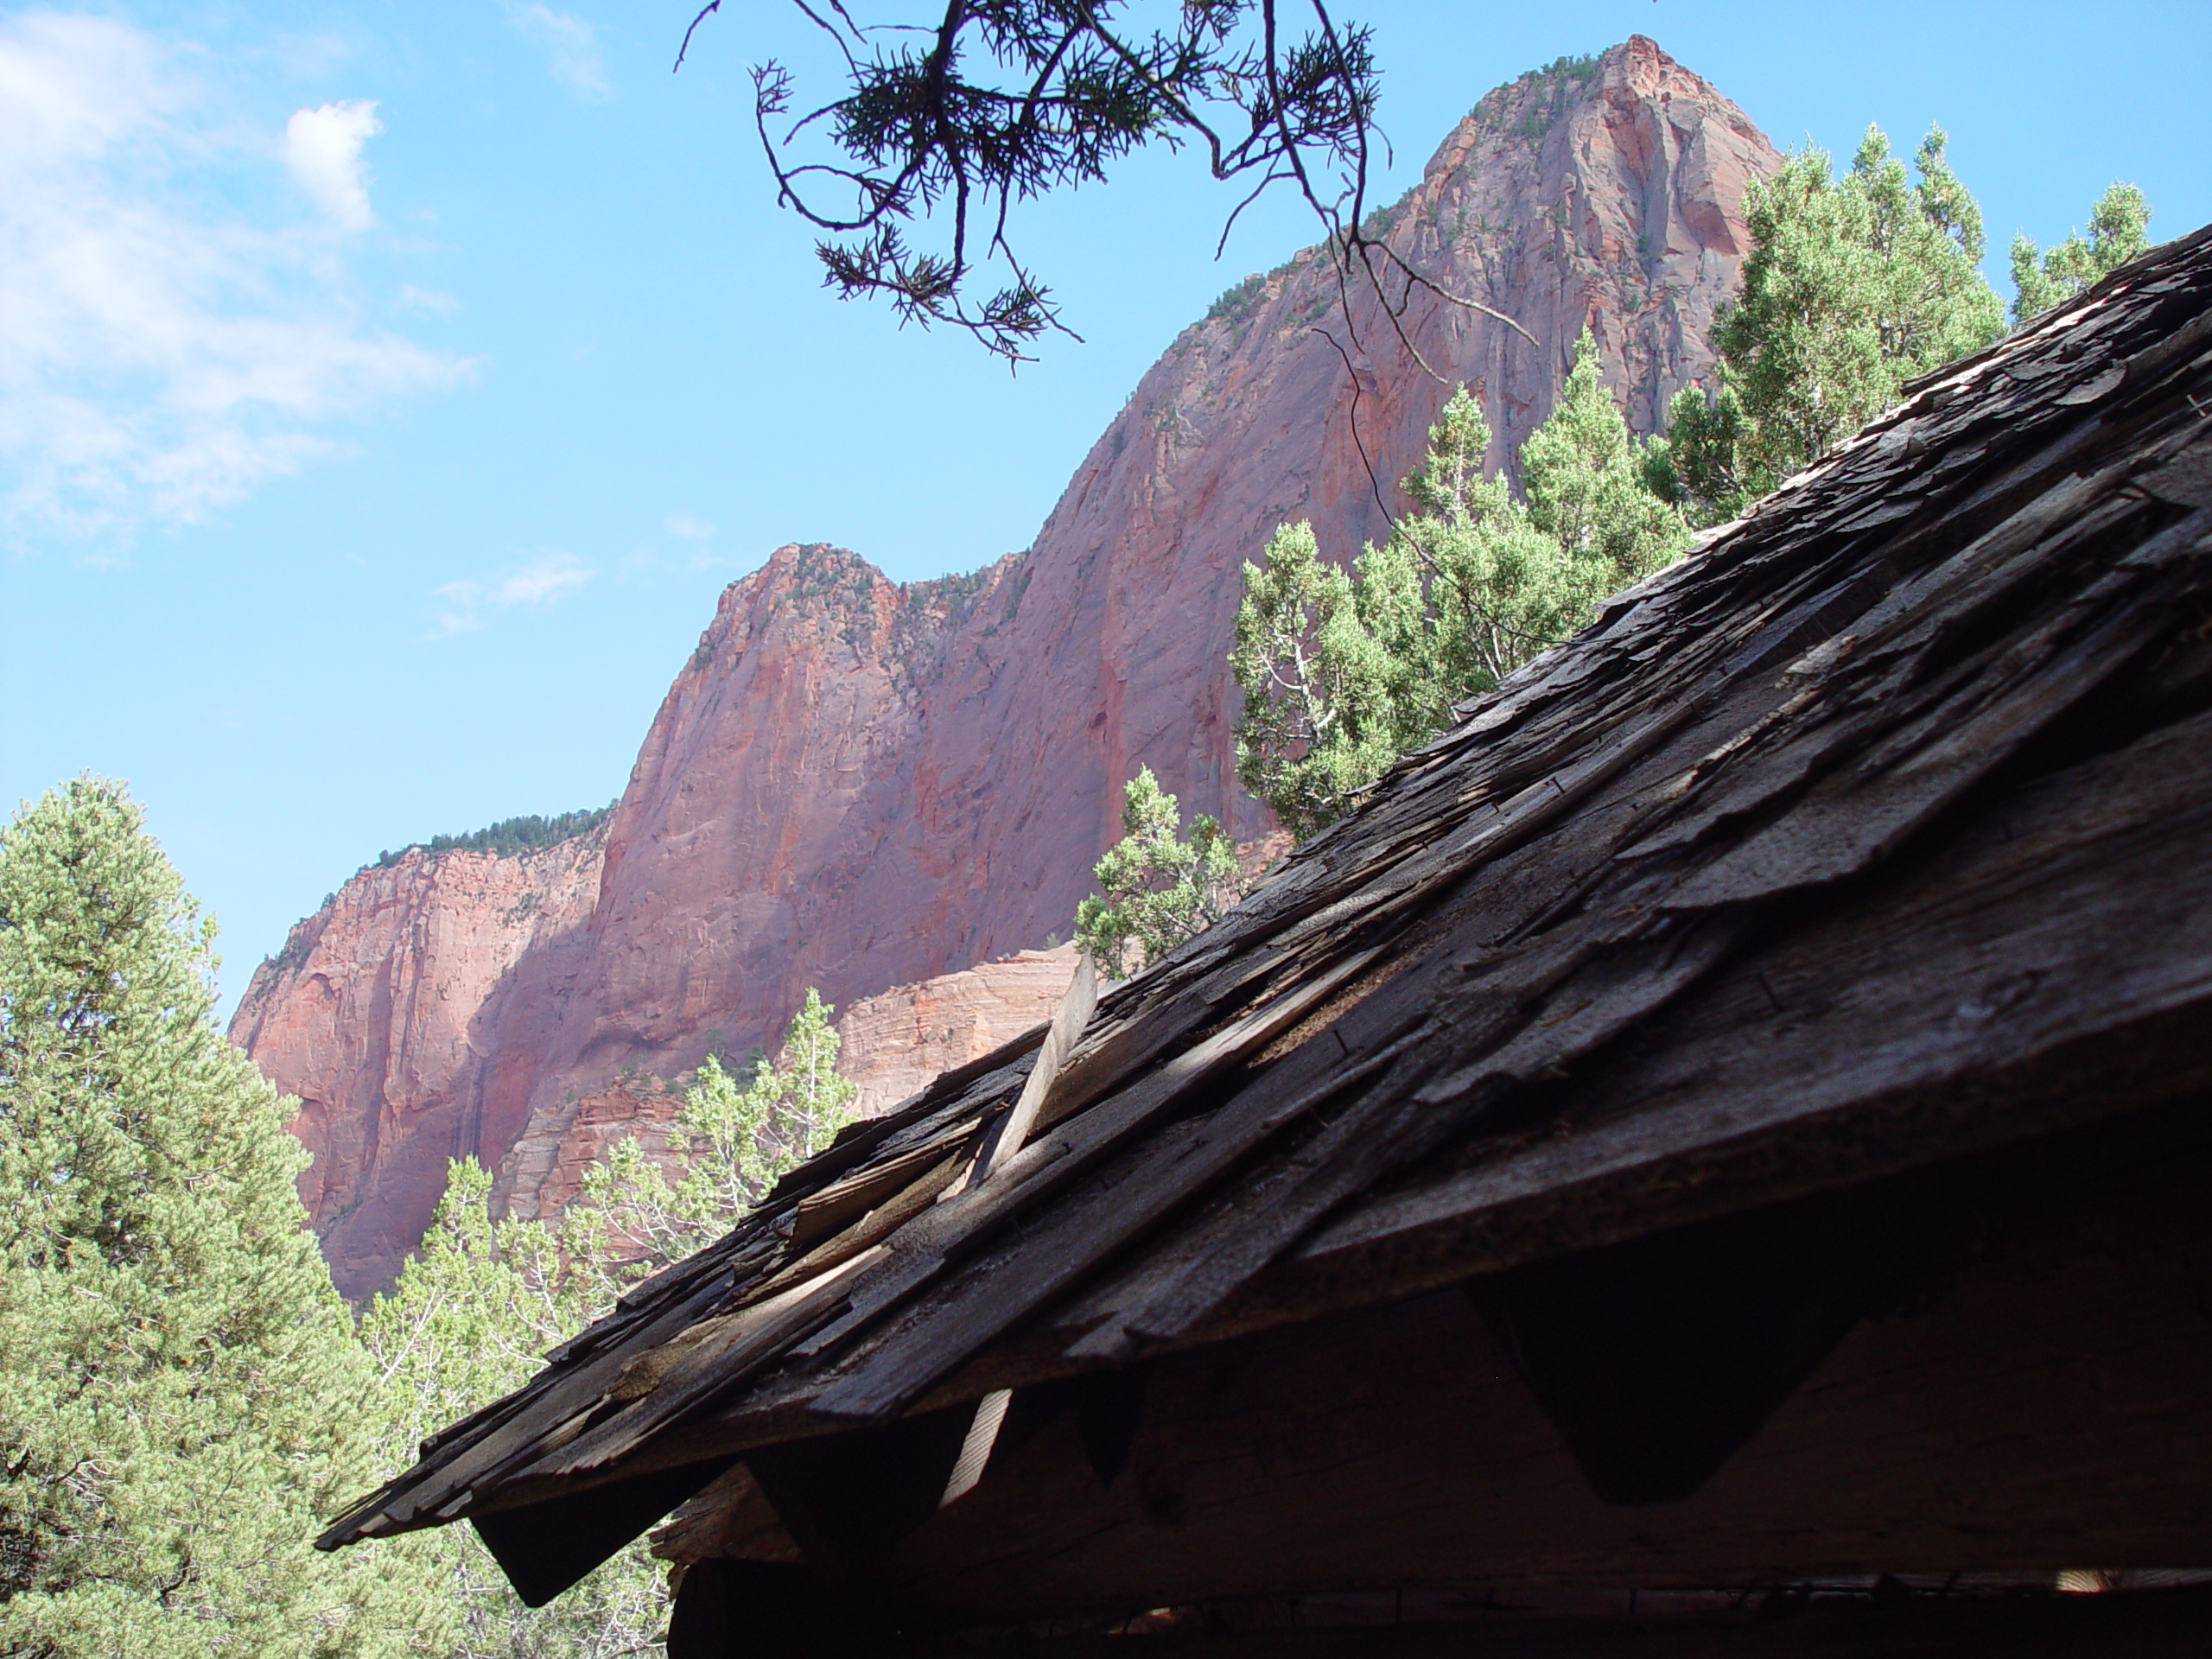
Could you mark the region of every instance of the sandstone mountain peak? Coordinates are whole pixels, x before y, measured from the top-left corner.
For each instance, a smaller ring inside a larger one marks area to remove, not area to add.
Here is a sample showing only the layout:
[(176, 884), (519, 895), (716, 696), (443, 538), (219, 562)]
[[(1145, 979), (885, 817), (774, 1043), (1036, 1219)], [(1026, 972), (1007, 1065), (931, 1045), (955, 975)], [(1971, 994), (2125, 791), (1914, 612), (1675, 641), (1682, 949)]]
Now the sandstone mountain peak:
[[(622, 1079), (677, 1077), (712, 1048), (741, 1055), (779, 1029), (810, 984), (840, 1006), (1038, 946), (1066, 930), (1097, 855), (1116, 837), (1122, 783), (1146, 764), (1188, 811), (1213, 813), (1243, 842), (1274, 828), (1232, 777), (1236, 690), (1224, 666), (1243, 563), (1286, 519), (1312, 518), (1325, 548), (1345, 556), (1386, 530), (1402, 476), (1455, 384), (1478, 386), (1502, 461), (1546, 415), (1586, 325), (1634, 429), (1651, 431), (1674, 391), (1708, 370), (1707, 333), (1745, 253), (1741, 194), (1780, 158), (1746, 117), (1641, 35), (1591, 60), (1563, 61), (1486, 93), (1370, 231), (1433, 286), (1354, 290), (1344, 316), (1332, 263), (1312, 249), (1236, 287), (1169, 346), (1079, 466), (1031, 549), (962, 576), (898, 586), (851, 552), (793, 543), (729, 588), (655, 719), (615, 812), (589, 847), (486, 865), (420, 861), (359, 875), (304, 932), (304, 950), (258, 972), (232, 1030), (275, 1080), (302, 1098), (302, 1132), (318, 1160), (303, 1183), (343, 1290), (356, 1295), (384, 1281), (420, 1234), (451, 1155), (469, 1151), (499, 1168), (499, 1194), (522, 1214), (561, 1199), (559, 1176), (607, 1122), (663, 1110)], [(1512, 316), (1537, 343), (1461, 303), (1455, 295)], [(513, 923), (525, 887), (542, 896)]]

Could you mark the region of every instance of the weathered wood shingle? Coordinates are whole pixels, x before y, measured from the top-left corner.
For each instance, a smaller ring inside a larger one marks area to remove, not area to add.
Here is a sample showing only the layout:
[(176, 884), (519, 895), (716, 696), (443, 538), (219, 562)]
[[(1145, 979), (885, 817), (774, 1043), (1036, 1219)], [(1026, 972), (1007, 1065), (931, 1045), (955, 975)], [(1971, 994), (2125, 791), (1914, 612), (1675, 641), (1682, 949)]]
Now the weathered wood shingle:
[(1039, 1099), (1028, 1139), (976, 1179), (975, 1163), (1021, 1094), (1041, 1032), (952, 1075), (792, 1174), (723, 1241), (633, 1292), (520, 1390), (426, 1443), (422, 1461), (341, 1517), (325, 1546), (613, 1489), (670, 1506), (745, 1451), (893, 1421), (1003, 1388), (1204, 1344), (1949, 1158), (2174, 1098), (2212, 1082), (2212, 232), (2157, 249), (2075, 302), (1910, 388), (1907, 402), (1482, 699), (1216, 927), (1104, 999)]

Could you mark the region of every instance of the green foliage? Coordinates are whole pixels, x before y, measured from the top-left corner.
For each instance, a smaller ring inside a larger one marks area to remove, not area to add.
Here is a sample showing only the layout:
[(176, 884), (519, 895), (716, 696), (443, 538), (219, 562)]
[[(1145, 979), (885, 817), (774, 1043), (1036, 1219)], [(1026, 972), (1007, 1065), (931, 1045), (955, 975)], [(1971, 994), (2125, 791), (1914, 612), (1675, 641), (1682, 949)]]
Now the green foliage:
[(1984, 247), (1980, 213), (1945, 160), (1946, 135), (1932, 127), (1915, 155), (1916, 184), (1878, 127), (1870, 128), (1845, 176), (1835, 179), (1827, 153), (1812, 146), (1790, 156), (1773, 179), (1751, 186), (1745, 206), (1753, 246), (1744, 269), (1744, 290), (1714, 329), (1722, 372), (1712, 396), (1689, 390), (1674, 400), (1665, 445), (1647, 463), (1647, 482), (1702, 524), (1729, 517), (1834, 448), (1894, 403), (1904, 382), (1993, 341), (2004, 332), (2002, 307), (1976, 269)]
[(1401, 519), (1382, 547), (1368, 546), (1346, 572), (1321, 559), (1310, 524), (1285, 525), (1268, 543), (1264, 566), (1248, 563), (1230, 664), (1244, 697), (1237, 732), (1239, 778), (1301, 840), (1338, 817), (1398, 754), (1422, 744), (1450, 723), (1453, 706), (1588, 623), (1600, 601), (1680, 556), (1689, 538), (1680, 514), (1646, 487), (1643, 456), (1598, 378), (1595, 341), (1586, 330), (1554, 410), (1521, 449), (1527, 501), (1514, 500), (1503, 479), (1481, 474), (1491, 437), (1474, 398), (1460, 388), (1430, 430), (1430, 451), (1402, 483), (1419, 512)]
[(1353, 792), (1371, 780), (1399, 750), (1399, 710), (1389, 695), (1399, 666), (1360, 614), (1374, 598), (1401, 598), (1402, 589), (1386, 582), (1366, 585), (1321, 559), (1310, 523), (1279, 528), (1265, 550), (1262, 566), (1248, 563), (1230, 664), (1244, 696), (1237, 732), (1239, 778), (1300, 839), (1334, 819)]
[(1264, 293), (1268, 277), (1265, 274), (1253, 273), (1224, 290), (1207, 309), (1206, 321), (1226, 319), (1239, 320), (1249, 310)]
[[(742, 1084), (711, 1057), (701, 1067), (669, 1134), (672, 1178), (635, 1136), (620, 1140), (586, 1173), (582, 1191), (556, 1225), (491, 1216), (491, 1176), (472, 1160), (457, 1160), (424, 1240), (389, 1291), (374, 1298), (359, 1321), (359, 1338), (382, 1380), (382, 1465), (405, 1467), (420, 1440), (519, 1386), (540, 1368), (539, 1355), (603, 1314), (630, 1286), (717, 1239), (788, 1169), (823, 1148), (848, 1118), (855, 1085), (836, 1071), (839, 1044), (830, 1008), (811, 988), (786, 1032), (777, 1065), (760, 1056)], [(524, 1609), (473, 1535), (455, 1527), (399, 1541), (434, 1564), (461, 1618), (451, 1659), (593, 1659), (657, 1648), (669, 1613), (664, 1567), (634, 1543), (545, 1608)]]
[(1093, 874), (1104, 897), (1085, 898), (1078, 907), (1075, 935), (1109, 976), (1123, 977), (1133, 946), (1140, 969), (1217, 920), (1236, 899), (1242, 881), (1234, 845), (1212, 817), (1201, 815), (1193, 821), (1187, 842), (1178, 834), (1180, 816), (1176, 797), (1161, 790), (1149, 767), (1145, 766), (1128, 786), (1122, 821), (1124, 838), (1098, 861)]
[(2147, 228), (2153, 210), (2138, 185), (2114, 181), (2094, 204), (2086, 239), (2077, 231), (2038, 257), (2037, 245), (2023, 232), (2017, 234), (2010, 251), (2012, 276), (2018, 290), (2012, 315), (2017, 325), (2074, 296), (2148, 249)]
[[(1046, 330), (1064, 327), (1048, 288), (1014, 253), (1015, 208), (1035, 196), (1103, 180), (1118, 162), (1152, 143), (1198, 149), (1216, 179), (1294, 188), (1333, 234), (1344, 229), (1338, 185), (1357, 216), (1378, 81), (1367, 28), (1317, 13), (1303, 35), (1269, 3), (1207, 0), (1166, 9), (1149, 29), (1119, 0), (1071, 6), (1058, 0), (1007, 0), (947, 8), (935, 22), (863, 26), (839, 6), (819, 10), (800, 3), (808, 17), (838, 40), (847, 67), (841, 94), (803, 113), (791, 72), (772, 60), (754, 69), (755, 125), (782, 202), (825, 234), (816, 246), (830, 285), (844, 296), (887, 298), (902, 321), (964, 327), (991, 351), (1019, 362)], [(982, 267), (1002, 261), (1004, 285), (985, 296), (976, 293)], [(911, 244), (935, 217), (944, 233), (931, 248)]]
[(1702, 528), (1736, 518), (1780, 480), (1748, 459), (1748, 422), (1740, 399), (1722, 377), (1718, 385), (1710, 391), (1696, 385), (1682, 387), (1670, 402), (1664, 435), (1648, 445), (1641, 466), (1646, 486), (1655, 496), (1680, 508), (1688, 522)]
[(1514, 134), (1530, 144), (1538, 144), (1557, 121), (1576, 87), (1596, 73), (1597, 60), (1592, 55), (1562, 55), (1547, 66), (1524, 73), (1515, 85), (1535, 82), (1535, 98), (1529, 109), (1512, 128)]
[(578, 1269), (600, 1275), (593, 1292), (604, 1305), (631, 1285), (718, 1239), (741, 1214), (764, 1197), (781, 1174), (825, 1148), (849, 1117), (856, 1086), (836, 1070), (842, 1040), (833, 1026), (834, 1011), (811, 987), (785, 1032), (777, 1064), (756, 1054), (749, 1077), (742, 1082), (711, 1054), (702, 1064), (673, 1124), (675, 1179), (671, 1180), (634, 1136), (616, 1142), (601, 1161), (586, 1171), (579, 1197), (563, 1218), (563, 1246)]
[(1368, 240), (1379, 243), (1386, 238), (1395, 225), (1403, 218), (1416, 194), (1414, 190), (1409, 190), (1389, 204), (1379, 204), (1370, 211), (1361, 226), (1362, 235)]
[[(1678, 556), (1686, 539), (1678, 516), (1651, 497), (1641, 480), (1638, 451), (1598, 378), (1595, 340), (1586, 329), (1553, 412), (1521, 448), (1526, 504), (1514, 502), (1503, 479), (1479, 475), (1490, 435), (1473, 399), (1462, 390), (1449, 402), (1431, 436), (1431, 454), (1403, 482), (1419, 512), (1397, 525), (1391, 542), (1409, 554), (1421, 601), (1398, 600), (1399, 631), (1383, 637), (1402, 664), (1394, 698), (1406, 710), (1401, 747), (1414, 747), (1448, 724), (1451, 707), (1468, 695), (1489, 689), (1531, 656), (1584, 626), (1602, 599)], [(1370, 556), (1367, 568), (1379, 575), (1386, 567)], [(1368, 601), (1371, 613), (1387, 608), (1380, 598)]]
[(119, 785), (83, 778), (24, 807), (0, 838), (0, 1653), (49, 1659), (376, 1656), (441, 1651), (449, 1604), (408, 1551), (380, 1561), (317, 1556), (309, 1544), (321, 1520), (370, 1478), (376, 1383), (308, 1234), (292, 1182), (304, 1160), (275, 1092), (214, 1026), (212, 934)]
[(538, 850), (588, 834), (606, 822), (619, 803), (611, 802), (604, 807), (575, 810), (548, 817), (532, 814), (499, 821), (484, 829), (461, 835), (437, 835), (426, 842), (411, 843), (396, 851), (380, 852), (375, 868), (393, 868), (410, 851), (422, 849), (434, 854), (451, 850), (487, 851), (504, 857)]
[[(380, 1469), (388, 1471), (410, 1465), (423, 1439), (519, 1386), (541, 1367), (541, 1356), (604, 1309), (604, 1276), (595, 1265), (570, 1263), (555, 1232), (538, 1222), (491, 1218), (491, 1174), (469, 1158), (451, 1164), (447, 1188), (419, 1247), (390, 1290), (373, 1298), (359, 1320), (359, 1338), (379, 1378)], [(473, 1531), (455, 1526), (358, 1548), (353, 1554), (380, 1556), (397, 1547), (410, 1549), (435, 1572), (441, 1599), (454, 1609), (459, 1626), (442, 1652), (453, 1659), (588, 1659), (653, 1648), (666, 1621), (665, 1567), (633, 1544), (545, 1608), (524, 1608)]]
[(1558, 549), (1553, 591), (1545, 597), (1535, 632), (1560, 638), (1584, 624), (1603, 598), (1680, 556), (1686, 542), (1681, 518), (1644, 488), (1641, 451), (1599, 378), (1597, 343), (1586, 327), (1576, 343), (1573, 364), (1551, 415), (1526, 441), (1519, 456), (1529, 524)]

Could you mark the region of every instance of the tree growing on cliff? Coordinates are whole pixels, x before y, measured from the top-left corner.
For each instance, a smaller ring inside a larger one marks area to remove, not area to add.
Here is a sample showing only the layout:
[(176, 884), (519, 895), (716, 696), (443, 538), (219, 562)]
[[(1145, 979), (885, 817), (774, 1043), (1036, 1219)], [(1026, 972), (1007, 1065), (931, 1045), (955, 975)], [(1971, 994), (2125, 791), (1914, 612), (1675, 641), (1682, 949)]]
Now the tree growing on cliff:
[(333, 1656), (435, 1651), (447, 1607), (411, 1553), (371, 1563), (317, 1556), (308, 1546), (320, 1520), (370, 1478), (374, 1376), (350, 1332), (293, 1188), (305, 1154), (286, 1133), (277, 1095), (214, 1027), (212, 935), (120, 785), (86, 777), (48, 793), (0, 831), (0, 1653), (54, 1659), (237, 1655)]
[(1665, 439), (1646, 455), (1646, 478), (1653, 490), (1703, 524), (1731, 518), (1894, 404), (1904, 382), (1993, 341), (2005, 331), (2002, 306), (1976, 268), (1985, 247), (1980, 212), (1946, 161), (1947, 136), (1933, 126), (1915, 154), (1916, 183), (1878, 128), (1871, 127), (1840, 181), (1827, 152), (1811, 145), (1791, 155), (1772, 179), (1750, 186), (1745, 212), (1753, 248), (1744, 266), (1742, 293), (1714, 327), (1719, 367), (1712, 389), (1686, 388), (1672, 401)]
[(1103, 896), (1088, 897), (1079, 904), (1075, 934), (1109, 977), (1120, 978), (1156, 959), (1220, 918), (1239, 895), (1240, 873), (1235, 847), (1214, 818), (1202, 814), (1192, 821), (1187, 840), (1179, 833), (1180, 817), (1177, 797), (1162, 790), (1148, 766), (1141, 768), (1127, 789), (1122, 822), (1123, 838), (1097, 861), (1093, 873)]
[(381, 851), (374, 867), (385, 869), (396, 866), (409, 852), (420, 849), (434, 854), (454, 850), (485, 851), (506, 858), (537, 851), (590, 834), (609, 819), (619, 804), (619, 800), (596, 809), (582, 809), (550, 817), (532, 814), (503, 819), (479, 830), (459, 835), (438, 834), (426, 842), (411, 843), (396, 851)]
[(2094, 206), (2087, 238), (2076, 232), (2045, 251), (2024, 232), (2018, 233), (2010, 249), (2011, 271), (2017, 292), (2012, 315), (2016, 326), (2077, 295), (2148, 248), (2147, 229), (2153, 208), (2137, 185), (2114, 181)]
[(1586, 329), (1555, 408), (1520, 450), (1527, 499), (1516, 502), (1503, 478), (1482, 476), (1490, 435), (1476, 401), (1462, 387), (1444, 406), (1424, 459), (1402, 482), (1419, 511), (1399, 520), (1384, 545), (1366, 547), (1346, 572), (1321, 559), (1310, 524), (1287, 524), (1269, 541), (1262, 564), (1247, 563), (1230, 665), (1244, 697), (1237, 729), (1239, 779), (1301, 840), (1340, 817), (1396, 755), (1420, 746), (1449, 725), (1452, 707), (1586, 624), (1604, 598), (1679, 556), (1689, 540), (1681, 515), (1645, 487), (1638, 448), (1598, 376), (1596, 341)]

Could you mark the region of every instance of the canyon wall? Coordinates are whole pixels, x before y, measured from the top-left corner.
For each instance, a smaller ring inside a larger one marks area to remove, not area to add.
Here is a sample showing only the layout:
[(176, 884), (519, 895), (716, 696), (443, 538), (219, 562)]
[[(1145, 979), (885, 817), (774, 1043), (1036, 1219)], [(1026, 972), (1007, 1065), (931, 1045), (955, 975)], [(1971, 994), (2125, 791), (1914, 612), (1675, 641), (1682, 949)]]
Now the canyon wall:
[(939, 1073), (982, 1058), (1052, 1014), (1070, 986), (1076, 968), (1077, 949), (1071, 943), (1041, 950), (1024, 950), (915, 984), (893, 987), (852, 1003), (836, 1021), (842, 1044), (839, 1070), (858, 1085), (853, 1108), (858, 1116), (876, 1116), (918, 1090)]
[[(272, 1078), (301, 1096), (318, 1161), (306, 1185), (327, 1198), (317, 1218), (349, 1293), (409, 1247), (438, 1194), (398, 1141), (452, 1146), (500, 1165), (499, 1197), (524, 1214), (557, 1204), (605, 1125), (656, 1110), (622, 1079), (678, 1075), (711, 1048), (740, 1054), (773, 1036), (810, 984), (839, 1005), (938, 977), (1065, 936), (1096, 856), (1117, 836), (1121, 786), (1138, 767), (1249, 842), (1273, 827), (1232, 779), (1236, 690), (1224, 665), (1244, 562), (1286, 520), (1313, 518), (1325, 549), (1345, 558), (1388, 529), (1384, 510), (1454, 383), (1478, 385), (1501, 464), (1548, 411), (1580, 329), (1596, 331), (1606, 380), (1639, 432), (1652, 430), (1674, 391), (1706, 372), (1713, 310), (1732, 293), (1745, 247), (1741, 194), (1780, 159), (1750, 121), (1710, 86), (1638, 36), (1585, 68), (1525, 77), (1486, 96), (1437, 150), (1419, 186), (1370, 225), (1428, 285), (1353, 286), (1347, 318), (1329, 259), (1311, 251), (1239, 285), (1170, 346), (1083, 462), (1030, 550), (967, 576), (899, 587), (849, 552), (792, 544), (730, 588), (655, 720), (606, 836), (588, 912), (520, 947), (452, 1029), (467, 1036), (410, 1072), (391, 1064), (400, 1001), (365, 969), (342, 1016), (318, 1010), (314, 947), (257, 975), (236, 1030)], [(348, 959), (388, 961), (416, 933), (404, 904), (377, 911), (347, 887), (316, 937), (354, 915), (365, 932)], [(424, 961), (407, 972), (453, 985), (457, 1005), (483, 977)], [(1531, 340), (1453, 297), (1473, 299), (1518, 321)], [(455, 943), (486, 969), (499, 952)], [(262, 1034), (313, 1028), (316, 1043)]]
[(533, 993), (573, 969), (600, 887), (605, 826), (591, 834), (522, 855), (410, 849), (389, 867), (365, 868), (291, 931), (283, 952), (258, 968), (232, 1020), (231, 1035), (299, 1106), (290, 1128), (313, 1156), (300, 1180), (301, 1194), (342, 1293), (357, 1297), (385, 1283), (419, 1236), (443, 1187), (448, 1159), (471, 1154), (494, 1162), (524, 1128), (518, 1110), (504, 1119), (486, 1115), (494, 1096), (519, 1103), (521, 1090), (496, 1088), (499, 1076), (527, 1066), (531, 1033), (509, 1016), (516, 1004), (543, 1008), (558, 1002)]

